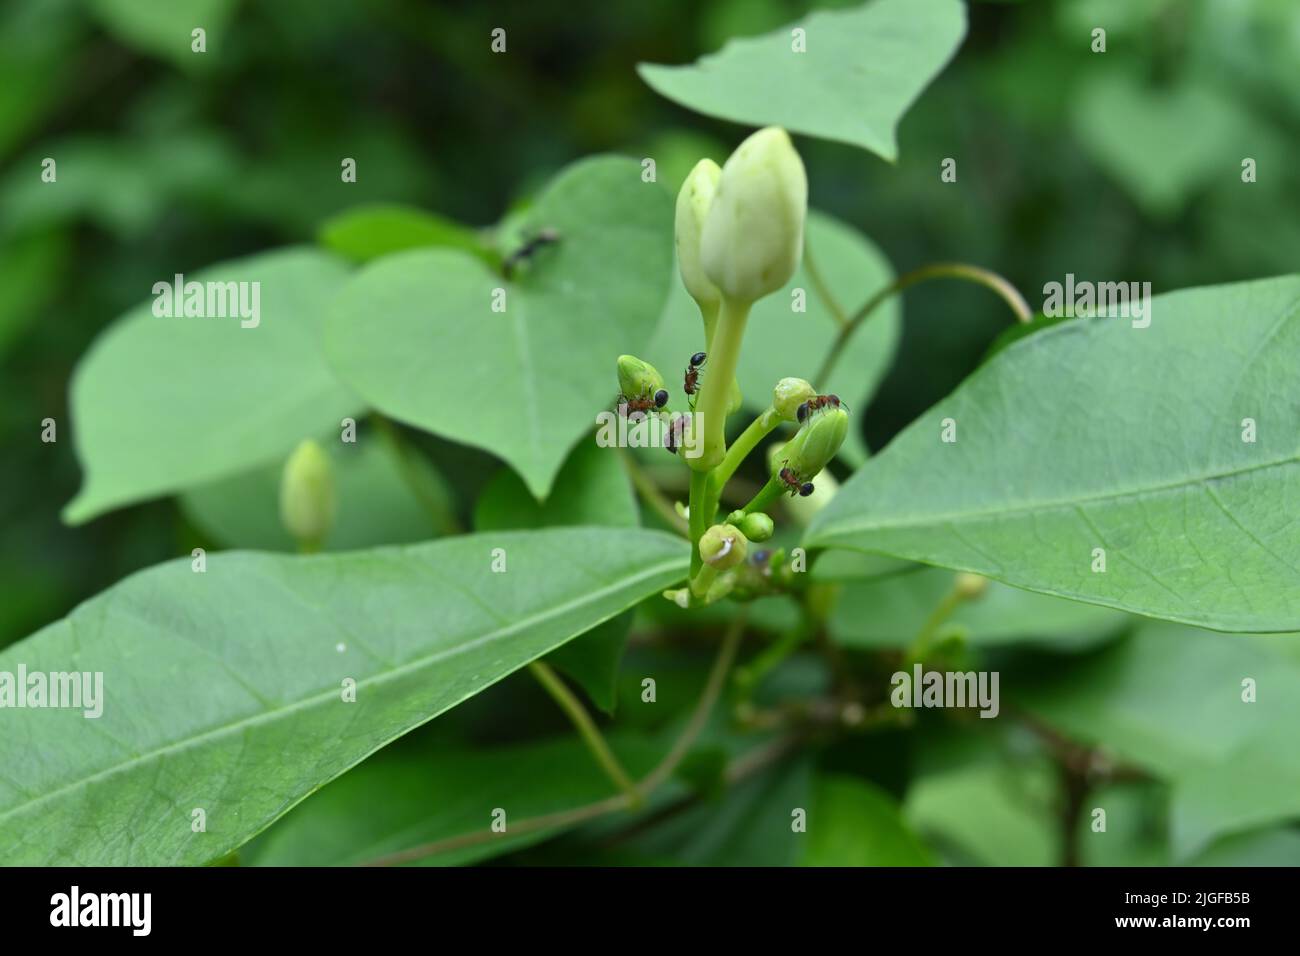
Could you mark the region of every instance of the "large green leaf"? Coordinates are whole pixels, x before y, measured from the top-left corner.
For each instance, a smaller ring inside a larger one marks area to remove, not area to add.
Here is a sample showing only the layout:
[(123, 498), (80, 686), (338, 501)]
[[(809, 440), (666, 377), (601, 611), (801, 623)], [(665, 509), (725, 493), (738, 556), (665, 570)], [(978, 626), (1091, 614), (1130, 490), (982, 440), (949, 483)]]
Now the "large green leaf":
[[(813, 379), (845, 316), (894, 280), (893, 270), (880, 249), (854, 229), (829, 216), (813, 211), (809, 217), (806, 236), (807, 254), (791, 281), (781, 290), (756, 303), (746, 329), (738, 380), (746, 406), (759, 411), (771, 403), (773, 386), (782, 378), (792, 376)], [(854, 412), (863, 412), (891, 363), (900, 333), (901, 309), (895, 299), (882, 305), (868, 323), (854, 335), (831, 375), (825, 391), (839, 394)], [(682, 377), (690, 355), (703, 347), (703, 325), (698, 308), (678, 280), (645, 358), (657, 367), (668, 383), (675, 407), (684, 407), (685, 396), (681, 393)], [(793, 312), (793, 291), (803, 289), (806, 312)], [(828, 292), (842, 314), (838, 317), (825, 300)], [(813, 266), (821, 284), (813, 279)]]
[[(1017, 586), (1217, 629), (1260, 632), (1300, 630), (1300, 537), (1294, 533), (1294, 516), (1300, 506), (1300, 427), (1295, 416), (1300, 335), (1300, 276), (1173, 292), (1150, 301), (1151, 326), (1135, 329), (1127, 318), (1087, 318), (1049, 328), (1003, 350), (854, 475), (808, 530), (807, 544), (858, 548), (981, 573)], [(1257, 441), (1243, 441), (1243, 419), (1257, 422)], [(945, 419), (956, 422), (956, 442), (940, 440)], [(1106, 552), (1105, 573), (1092, 571), (1097, 547)]]
[(333, 217), (321, 226), (317, 236), (323, 246), (354, 261), (365, 263), (388, 254), (413, 248), (436, 247), (456, 248), (483, 257), (487, 254), (478, 233), (456, 222), (418, 208), (389, 203), (375, 203), (355, 207)]
[[(797, 132), (860, 146), (892, 161), (897, 157), (896, 127), (903, 114), (954, 54), (965, 33), (965, 9), (960, 0), (873, 0), (852, 10), (816, 12), (796, 23), (759, 37), (732, 40), (719, 51), (687, 66), (639, 65), (640, 75), (657, 93), (702, 114), (754, 126), (778, 125)], [(796, 50), (794, 29), (804, 30), (805, 50)]]
[(260, 282), (260, 321), (245, 328), (241, 318), (158, 317), (151, 302), (130, 311), (99, 338), (79, 364), (70, 390), (76, 448), (86, 473), (82, 489), (64, 511), (65, 520), (78, 524), (114, 507), (185, 489), (279, 459), (303, 438), (332, 430), (337, 435), (342, 417), (359, 414), (361, 403), (337, 380), (322, 357), (319, 318), (345, 279), (346, 267), (331, 255), (310, 249), (289, 249), (222, 264), (185, 277), (186, 282)]
[[(179, 864), (207, 862), (227, 854), (312, 792), (391, 740), (484, 689), (523, 665), (684, 576), (688, 556), (683, 541), (658, 532), (592, 528), (471, 535), (415, 546), (303, 558), (244, 552), (209, 555), (206, 573), (194, 573), (185, 559), (139, 573), (0, 655), (0, 672), (102, 671), (105, 696), (102, 717), (84, 720), (81, 709), (7, 710), (0, 752), (0, 859), (12, 864)], [(206, 833), (191, 832), (193, 809), (206, 813)], [(492, 573), (495, 548), (505, 559), (505, 573)], [(355, 703), (343, 700), (346, 680), (355, 680)]]
[[(557, 230), (560, 241), (544, 247), (509, 282), (466, 253), (443, 249), (415, 250), (388, 256), (369, 265), (347, 285), (329, 318), (327, 340), (331, 358), (342, 377), (378, 409), (400, 420), (498, 455), (518, 471), (535, 497), (546, 497), (569, 450), (594, 424), (597, 412), (614, 404), (613, 365), (619, 353), (639, 353), (652, 334), (668, 291), (671, 267), (672, 203), (660, 185), (642, 182), (640, 165), (628, 159), (601, 156), (569, 166), (525, 214), (523, 233)], [(493, 311), (494, 288), (506, 290), (505, 312)]]

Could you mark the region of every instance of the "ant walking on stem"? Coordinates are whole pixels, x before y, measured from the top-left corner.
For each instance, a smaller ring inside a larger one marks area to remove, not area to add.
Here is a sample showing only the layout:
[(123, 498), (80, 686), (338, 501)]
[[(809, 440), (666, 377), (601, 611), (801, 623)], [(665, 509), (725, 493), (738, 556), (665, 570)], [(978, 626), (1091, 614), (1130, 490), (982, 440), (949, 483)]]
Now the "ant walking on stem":
[(707, 359), (707, 354), (701, 350), (690, 357), (688, 366), (685, 370), (683, 388), (684, 392), (688, 397), (690, 408), (694, 411), (702, 367)]

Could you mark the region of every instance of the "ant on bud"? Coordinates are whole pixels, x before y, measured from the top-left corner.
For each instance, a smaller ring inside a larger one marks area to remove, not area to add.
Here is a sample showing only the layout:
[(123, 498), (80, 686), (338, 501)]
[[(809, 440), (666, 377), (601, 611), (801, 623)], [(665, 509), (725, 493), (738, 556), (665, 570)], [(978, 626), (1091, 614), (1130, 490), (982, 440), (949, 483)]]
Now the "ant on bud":
[(510, 279), (517, 265), (529, 259), (543, 246), (560, 242), (560, 235), (557, 230), (548, 227), (542, 229), (522, 246), (504, 260), (502, 265), (504, 277)]
[(848, 406), (842, 402), (838, 395), (830, 394), (826, 395), (818, 395), (811, 398), (799, 405), (796, 412), (798, 422), (802, 423), (814, 412), (826, 407), (843, 408), (848, 412)]
[(626, 418), (631, 413), (643, 413), (652, 409), (662, 409), (667, 403), (670, 395), (666, 389), (660, 389), (652, 394), (648, 392), (636, 397), (630, 397), (620, 393), (616, 400), (616, 404), (620, 415)]
[(685, 394), (690, 397), (688, 402), (693, 411), (695, 405), (695, 396), (698, 391), (701, 369), (707, 359), (707, 354), (701, 350), (690, 357), (688, 366), (685, 370), (683, 388)]
[(801, 482), (796, 472), (788, 466), (788, 462), (783, 462), (783, 466), (778, 474), (779, 480), (786, 485), (792, 496), (796, 494), (803, 497), (813, 494), (814, 488), (813, 482)]

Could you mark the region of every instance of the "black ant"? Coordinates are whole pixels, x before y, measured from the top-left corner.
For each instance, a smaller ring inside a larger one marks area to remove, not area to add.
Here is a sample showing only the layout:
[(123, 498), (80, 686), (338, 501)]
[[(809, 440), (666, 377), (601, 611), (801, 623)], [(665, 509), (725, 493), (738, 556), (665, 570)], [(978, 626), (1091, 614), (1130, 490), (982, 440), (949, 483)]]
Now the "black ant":
[(707, 359), (707, 354), (702, 351), (693, 354), (689, 359), (689, 363), (684, 375), (683, 391), (686, 395), (690, 397), (690, 407), (694, 410), (695, 402), (694, 397), (698, 391), (699, 379), (702, 367)]
[(516, 266), (520, 263), (530, 258), (543, 246), (560, 242), (560, 235), (557, 230), (548, 227), (542, 229), (522, 246), (505, 259), (502, 266), (505, 278), (510, 278)]
[(631, 397), (621, 394), (617, 397), (616, 402), (620, 415), (627, 417), (629, 413), (643, 413), (652, 409), (659, 409), (665, 406), (670, 396), (666, 389), (660, 389), (652, 394), (648, 392), (636, 397)]
[(686, 417), (681, 416), (676, 418), (671, 422), (664, 442), (664, 446), (669, 453), (675, 455), (679, 446), (683, 440)]
[(798, 476), (793, 469), (789, 468), (787, 462), (783, 462), (783, 466), (780, 471), (778, 477), (788, 488), (792, 496), (796, 494), (803, 497), (813, 494), (814, 488), (813, 482), (801, 482)]
[(797, 418), (800, 423), (804, 422), (811, 413), (825, 407), (843, 408), (847, 411), (848, 407), (836, 394), (817, 395), (801, 404), (797, 409)]

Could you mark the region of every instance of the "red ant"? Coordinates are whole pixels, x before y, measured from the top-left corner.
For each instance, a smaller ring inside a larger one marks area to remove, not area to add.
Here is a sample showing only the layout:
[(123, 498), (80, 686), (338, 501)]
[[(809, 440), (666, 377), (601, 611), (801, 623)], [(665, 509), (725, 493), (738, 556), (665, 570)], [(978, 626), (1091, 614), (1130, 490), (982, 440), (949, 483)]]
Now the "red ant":
[(690, 358), (688, 366), (685, 371), (683, 388), (685, 395), (690, 396), (690, 408), (695, 409), (695, 396), (698, 390), (698, 386), (701, 369), (707, 358), (707, 354), (702, 351), (693, 354)]
[(659, 409), (665, 406), (670, 396), (666, 389), (660, 389), (652, 394), (646, 393), (638, 397), (631, 397), (621, 394), (616, 398), (616, 405), (621, 416), (627, 417), (629, 413), (643, 413), (652, 409)]
[(542, 229), (522, 246), (504, 260), (502, 266), (504, 275), (507, 279), (511, 277), (515, 267), (520, 263), (532, 257), (542, 246), (559, 242), (560, 236), (557, 230), (548, 227)]
[(811, 413), (825, 407), (843, 408), (847, 411), (848, 407), (836, 394), (817, 395), (801, 404), (797, 409), (797, 418), (800, 423), (804, 422)]
[(794, 470), (788, 467), (788, 462), (783, 462), (783, 466), (780, 471), (778, 477), (788, 488), (792, 496), (796, 493), (800, 496), (806, 497), (812, 494), (814, 490), (813, 482), (801, 482)]

